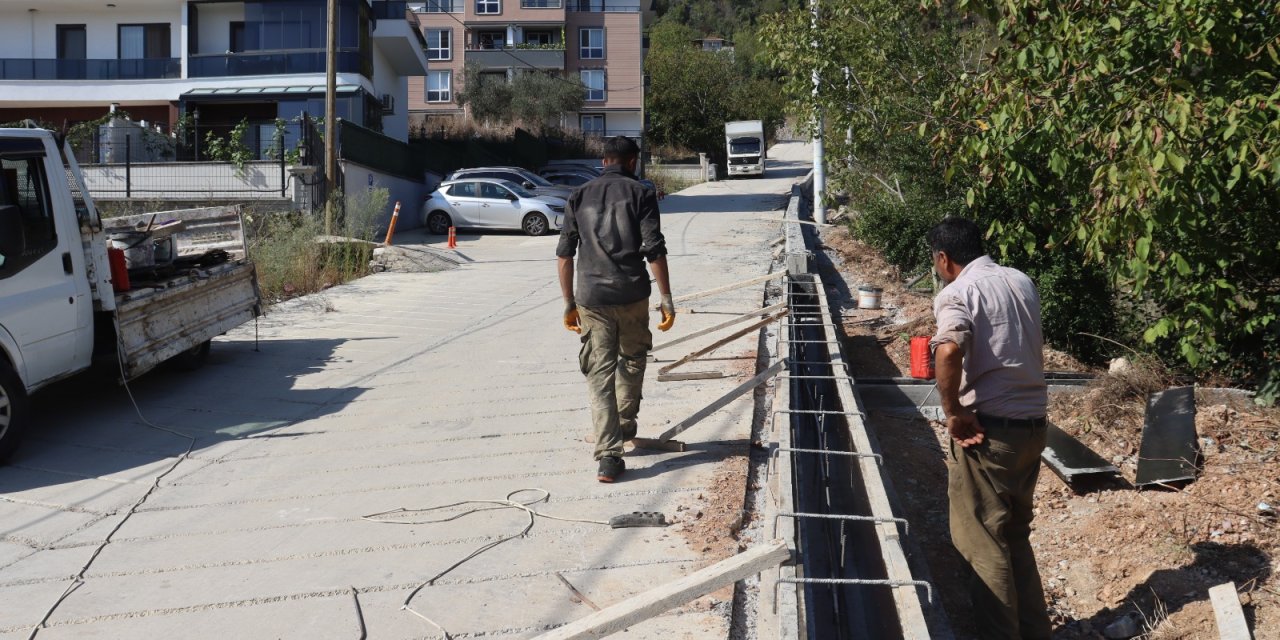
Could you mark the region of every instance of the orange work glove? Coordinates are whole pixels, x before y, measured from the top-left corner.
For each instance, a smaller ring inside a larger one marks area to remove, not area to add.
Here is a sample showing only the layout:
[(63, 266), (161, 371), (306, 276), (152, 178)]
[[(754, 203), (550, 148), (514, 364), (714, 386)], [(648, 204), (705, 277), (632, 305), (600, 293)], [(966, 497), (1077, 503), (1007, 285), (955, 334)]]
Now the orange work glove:
[(576, 302), (572, 300), (566, 300), (563, 318), (564, 327), (568, 330), (577, 333), (581, 333), (580, 319), (578, 310), (576, 306)]
[(671, 294), (662, 294), (660, 306), (661, 320), (657, 326), (659, 330), (664, 332), (669, 330), (674, 324), (676, 315), (674, 302)]

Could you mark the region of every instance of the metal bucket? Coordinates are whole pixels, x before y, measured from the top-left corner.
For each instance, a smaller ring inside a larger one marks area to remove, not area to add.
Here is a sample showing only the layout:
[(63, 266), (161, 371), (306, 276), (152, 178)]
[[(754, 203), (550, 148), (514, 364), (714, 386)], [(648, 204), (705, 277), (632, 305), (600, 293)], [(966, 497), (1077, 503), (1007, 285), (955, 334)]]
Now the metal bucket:
[(151, 240), (151, 233), (139, 231), (128, 231), (126, 232), (113, 232), (109, 237), (110, 246), (123, 252), (127, 269), (135, 269), (150, 268), (155, 266), (155, 245)]
[(879, 309), (881, 305), (881, 296), (883, 292), (882, 288), (867, 284), (858, 287), (858, 308), (863, 309)]

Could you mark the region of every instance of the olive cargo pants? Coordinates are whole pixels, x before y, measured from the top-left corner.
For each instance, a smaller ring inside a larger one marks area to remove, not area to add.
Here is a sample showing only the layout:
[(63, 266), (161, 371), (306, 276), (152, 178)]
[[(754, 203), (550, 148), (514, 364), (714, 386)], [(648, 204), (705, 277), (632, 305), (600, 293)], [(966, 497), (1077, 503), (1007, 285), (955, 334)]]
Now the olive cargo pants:
[(953, 544), (976, 574), (972, 592), (973, 608), (979, 638), (984, 639), (1049, 639), (1051, 631), (1042, 585), (1029, 539), (1033, 510), (1033, 494), (1040, 468), (1040, 457), (1046, 442), (1047, 427), (1010, 427), (984, 424), (985, 442), (967, 449), (950, 440), (949, 469), (950, 528)]
[(652, 335), (649, 326), (648, 299), (627, 305), (588, 307), (579, 306), (582, 345), (579, 356), (581, 370), (587, 379), (595, 438), (595, 459), (610, 456), (623, 456), (623, 442), (635, 438), (648, 352), (652, 346)]

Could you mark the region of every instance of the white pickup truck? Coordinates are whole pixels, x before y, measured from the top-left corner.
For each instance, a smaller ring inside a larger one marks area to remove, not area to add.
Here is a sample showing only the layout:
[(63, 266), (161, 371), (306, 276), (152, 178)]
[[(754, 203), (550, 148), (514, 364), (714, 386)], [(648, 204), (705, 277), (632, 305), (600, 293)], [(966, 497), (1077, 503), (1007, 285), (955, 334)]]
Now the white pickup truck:
[[(259, 315), (260, 301), (254, 268), (247, 258), (241, 219), (235, 207), (187, 210), (101, 220), (70, 150), (47, 129), (0, 129), (0, 462), (12, 453), (31, 421), (28, 395), (52, 383), (88, 369), (96, 360), (110, 366), (122, 380), (131, 379), (172, 358), (197, 366), (208, 354), (211, 339)], [(109, 238), (125, 238), (142, 268), (127, 269), (118, 258), (114, 276), (108, 253)], [(163, 261), (154, 261), (157, 250), (167, 253)]]

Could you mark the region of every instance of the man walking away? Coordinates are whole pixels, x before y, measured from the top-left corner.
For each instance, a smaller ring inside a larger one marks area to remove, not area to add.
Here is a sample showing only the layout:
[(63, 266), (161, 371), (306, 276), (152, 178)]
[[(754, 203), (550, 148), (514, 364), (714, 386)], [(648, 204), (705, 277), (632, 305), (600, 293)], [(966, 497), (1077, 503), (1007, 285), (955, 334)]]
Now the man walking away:
[(1034, 283), (1022, 272), (1001, 266), (984, 254), (980, 229), (971, 220), (946, 218), (926, 234), (937, 274), (948, 283), (933, 302), (938, 331), (931, 341), (936, 360), (937, 384), (951, 439), (948, 458), (949, 474), (950, 527), (953, 543), (976, 574), (972, 596), (979, 637), (986, 639), (1049, 639), (1051, 631), (1042, 587), (1029, 537), (1035, 487), (1046, 440), (1047, 387), (1044, 379), (1040, 303)]
[[(595, 458), (599, 463), (597, 478), (600, 482), (614, 482), (624, 470), (623, 443), (636, 437), (641, 392), (648, 352), (652, 347), (648, 308), (651, 287), (644, 265), (646, 259), (660, 290), (662, 320), (657, 327), (664, 332), (673, 325), (675, 317), (656, 193), (638, 182), (635, 174), (640, 148), (629, 138), (618, 136), (606, 141), (603, 175), (575, 189), (568, 200), (557, 251), (559, 276), (564, 303), (564, 327), (581, 335), (580, 368), (587, 379), (595, 438)], [(575, 295), (575, 255), (579, 252)]]

